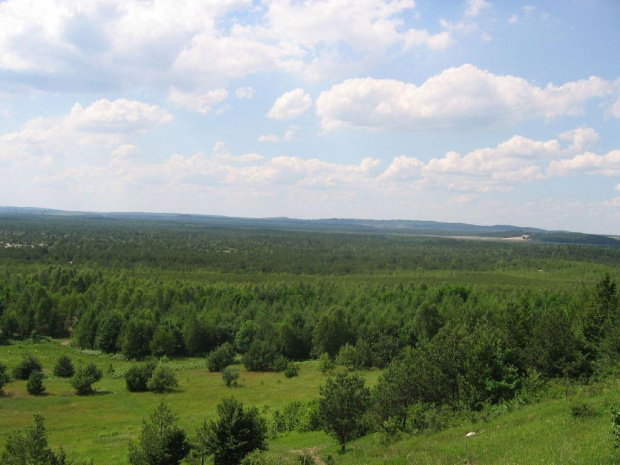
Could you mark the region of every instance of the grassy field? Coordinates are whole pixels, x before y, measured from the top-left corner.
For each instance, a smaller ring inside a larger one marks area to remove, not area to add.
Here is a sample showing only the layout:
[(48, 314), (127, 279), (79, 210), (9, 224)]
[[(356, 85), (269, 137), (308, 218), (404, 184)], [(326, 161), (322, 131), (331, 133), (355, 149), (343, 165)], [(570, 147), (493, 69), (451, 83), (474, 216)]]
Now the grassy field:
[[(30, 422), (34, 413), (41, 412), (45, 415), (50, 444), (65, 447), (71, 458), (93, 459), (97, 465), (127, 463), (127, 445), (129, 440), (138, 438), (143, 419), (148, 417), (162, 397), (154, 393), (132, 393), (126, 390), (124, 379), (118, 377), (129, 364), (101, 355), (89, 355), (62, 344), (63, 340), (34, 345), (20, 344), (0, 347), (0, 362), (12, 369), (26, 352), (32, 354), (42, 362), (46, 376), (46, 395), (34, 397), (28, 394), (25, 381), (13, 381), (5, 386), (5, 396), (0, 398), (0, 445), (4, 444), (7, 435), (11, 429), (22, 428)], [(179, 423), (191, 435), (204, 418), (214, 418), (217, 405), (223, 397), (233, 396), (247, 405), (257, 406), (267, 417), (274, 410), (296, 400), (307, 400), (318, 397), (319, 386), (325, 382), (325, 376), (316, 369), (314, 362), (302, 362), (299, 377), (288, 379), (281, 373), (249, 373), (238, 364), (241, 376), (237, 387), (226, 388), (219, 373), (208, 373), (203, 359), (191, 358), (168, 362), (177, 372), (179, 388), (165, 396), (171, 407), (179, 414)], [(104, 372), (104, 378), (95, 385), (97, 394), (89, 396), (76, 396), (67, 380), (52, 377), (52, 370), (56, 358), (63, 353), (69, 354), (77, 366), (94, 361)], [(378, 370), (365, 372), (371, 385), (379, 375)], [(109, 375), (110, 364), (117, 374)]]
[[(474, 419), (463, 419), (459, 425), (436, 433), (409, 436), (386, 446), (377, 433), (352, 442), (344, 455), (339, 455), (336, 442), (323, 433), (287, 433), (270, 440), (270, 454), (283, 458), (283, 463), (292, 460), (300, 450), (310, 450), (317, 458), (332, 454), (338, 464), (571, 464), (612, 464), (620, 462), (620, 455), (613, 450), (610, 434), (609, 405), (620, 402), (620, 381), (610, 381), (605, 384), (567, 389), (559, 384), (548, 393), (545, 400), (537, 404), (518, 408), (512, 412), (489, 412)], [(119, 377), (128, 364), (102, 355), (89, 355), (64, 345), (62, 340), (33, 345), (22, 344), (0, 347), (0, 362), (12, 367), (28, 352), (40, 359), (48, 376), (46, 380), (47, 394), (38, 398), (27, 394), (25, 381), (13, 381), (5, 387), (6, 396), (0, 398), (0, 447), (11, 429), (22, 428), (31, 421), (33, 413), (44, 412), (51, 445), (56, 448), (63, 444), (71, 459), (94, 459), (95, 464), (127, 464), (127, 443), (139, 435), (142, 419), (148, 417), (162, 396), (151, 393), (131, 393), (126, 390), (124, 379)], [(168, 362), (177, 370), (179, 388), (165, 397), (179, 417), (179, 423), (191, 435), (203, 418), (213, 418), (216, 406), (222, 398), (231, 395), (249, 405), (257, 406), (266, 415), (294, 400), (308, 400), (316, 397), (326, 377), (317, 370), (313, 362), (303, 362), (299, 378), (287, 379), (280, 373), (248, 373), (239, 366), (241, 377), (238, 387), (225, 388), (219, 373), (208, 373), (202, 359), (194, 358)], [(97, 385), (98, 394), (82, 397), (76, 396), (66, 380), (54, 378), (51, 373), (54, 360), (62, 353), (68, 353), (78, 365), (94, 361), (107, 373)], [(574, 418), (570, 407), (577, 403), (587, 403), (591, 408), (591, 416)], [(379, 374), (377, 370), (364, 372), (369, 384), (373, 385)], [(478, 433), (473, 437), (465, 438), (470, 430)], [(108, 372), (111, 364), (116, 374)]]

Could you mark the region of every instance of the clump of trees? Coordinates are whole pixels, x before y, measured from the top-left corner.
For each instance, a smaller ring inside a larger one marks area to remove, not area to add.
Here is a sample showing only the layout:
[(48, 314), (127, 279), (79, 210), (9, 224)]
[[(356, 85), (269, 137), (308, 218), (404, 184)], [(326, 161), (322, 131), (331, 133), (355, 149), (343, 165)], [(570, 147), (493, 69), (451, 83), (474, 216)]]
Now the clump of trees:
[(41, 372), (43, 368), (39, 360), (30, 354), (24, 354), (22, 360), (14, 367), (12, 375), (15, 379), (24, 380), (28, 380), (30, 376), (33, 372), (37, 371)]
[(164, 363), (157, 363), (153, 361), (149, 362), (134, 364), (127, 370), (124, 376), (126, 383), (127, 389), (132, 392), (136, 392), (153, 391), (159, 393), (164, 393), (178, 386), (178, 381), (174, 370)]

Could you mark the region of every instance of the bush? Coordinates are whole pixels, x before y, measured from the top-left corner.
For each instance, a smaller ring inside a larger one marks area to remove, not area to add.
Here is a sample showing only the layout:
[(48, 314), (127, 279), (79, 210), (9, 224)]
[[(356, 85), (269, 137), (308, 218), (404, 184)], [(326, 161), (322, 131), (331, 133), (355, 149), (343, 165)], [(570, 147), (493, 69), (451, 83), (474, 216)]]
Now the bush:
[(299, 372), (299, 366), (298, 364), (293, 362), (289, 362), (286, 367), (284, 371), (284, 374), (286, 378), (290, 378), (298, 376)]
[(13, 370), (13, 374), (14, 378), (21, 380), (28, 380), (32, 372), (37, 371), (42, 371), (42, 366), (40, 362), (36, 358), (29, 354), (25, 354), (22, 360)]
[(335, 368), (335, 363), (333, 359), (331, 358), (327, 352), (324, 352), (318, 359), (318, 369), (324, 374), (326, 374)]
[(227, 367), (222, 370), (222, 377), (226, 386), (230, 388), (232, 384), (236, 384), (236, 383), (239, 378), (239, 371), (236, 369), (231, 367)]
[(190, 451), (191, 447), (184, 430), (177, 425), (177, 416), (162, 399), (161, 403), (157, 406), (151, 417), (149, 422), (144, 421), (138, 444), (130, 442), (129, 447), (129, 463), (133, 465), (179, 465)]
[(285, 357), (282, 355), (277, 355), (272, 364), (272, 367), (273, 371), (277, 372), (281, 372), (285, 370), (289, 364), (289, 360)]
[(152, 362), (145, 363), (132, 365), (127, 371), (124, 376), (127, 388), (130, 392), (141, 392), (148, 391), (148, 382), (152, 375), (156, 367), (156, 365)]
[(3, 394), (3, 389), (5, 384), (7, 384), (10, 380), (9, 374), (8, 374), (6, 365), (0, 363), (0, 395)]
[(583, 402), (575, 402), (570, 404), (571, 415), (576, 418), (584, 418), (593, 417), (597, 415), (596, 409), (591, 405), (587, 403)]
[(215, 372), (222, 371), (226, 367), (232, 364), (234, 360), (235, 352), (233, 347), (230, 343), (226, 342), (208, 354), (206, 361), (207, 367), (210, 372)]
[(72, 377), (75, 373), (75, 369), (71, 358), (67, 355), (61, 355), (57, 360), (54, 367), (53, 372), (55, 376), (63, 378), (68, 378)]
[(152, 377), (148, 380), (147, 385), (148, 389), (159, 393), (163, 393), (170, 390), (174, 387), (178, 386), (178, 381), (174, 372), (171, 368), (161, 363), (154, 371)]
[(44, 393), (45, 389), (43, 382), (44, 378), (44, 374), (40, 371), (33, 371), (30, 376), (27, 383), (27, 389), (30, 395), (39, 395)]
[(248, 371), (258, 371), (260, 372), (273, 370), (275, 361), (278, 355), (274, 347), (266, 341), (257, 340), (253, 342), (248, 351), (244, 356), (243, 360), (245, 366)]
[(199, 437), (205, 440), (198, 442), (198, 449), (204, 452), (203, 457), (211, 456), (215, 464), (222, 465), (237, 465), (249, 453), (256, 450), (267, 450), (266, 437), (267, 429), (264, 419), (260, 417), (257, 408), (245, 408), (242, 402), (230, 398), (223, 400), (217, 407), (218, 419), (203, 423), (198, 429)]
[(79, 368), (70, 382), (71, 386), (75, 389), (78, 395), (84, 395), (91, 394), (93, 391), (92, 384), (101, 380), (103, 376), (103, 373), (93, 362), (84, 368)]

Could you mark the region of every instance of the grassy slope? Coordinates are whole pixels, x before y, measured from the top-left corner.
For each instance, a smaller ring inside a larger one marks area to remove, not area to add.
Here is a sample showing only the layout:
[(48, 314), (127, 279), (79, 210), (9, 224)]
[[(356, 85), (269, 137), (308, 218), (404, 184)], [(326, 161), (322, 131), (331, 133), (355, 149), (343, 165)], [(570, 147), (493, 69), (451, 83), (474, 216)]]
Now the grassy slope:
[[(294, 450), (313, 449), (317, 455), (334, 454), (337, 464), (447, 464), (464, 463), (487, 464), (549, 464), (553, 463), (598, 464), (620, 463), (620, 455), (614, 455), (609, 434), (609, 404), (620, 403), (620, 380), (604, 385), (571, 392), (568, 400), (562, 387), (551, 395), (552, 399), (475, 423), (465, 422), (461, 425), (438, 433), (412, 436), (388, 446), (382, 445), (376, 436), (369, 436), (353, 442), (345, 455), (341, 456), (334, 441), (323, 433), (289, 433), (270, 441), (271, 454), (290, 459), (295, 457)], [(107, 376), (98, 384), (99, 394), (85, 397), (75, 396), (66, 380), (52, 378), (46, 381), (48, 396), (34, 397), (27, 394), (24, 381), (13, 381), (4, 388), (10, 395), (0, 399), (0, 446), (12, 428), (22, 428), (31, 421), (33, 412), (45, 412), (50, 443), (55, 447), (64, 445), (71, 458), (93, 458), (97, 465), (127, 463), (127, 443), (139, 435), (142, 419), (148, 416), (161, 397), (152, 393), (128, 393), (122, 380)], [(203, 418), (213, 418), (216, 406), (222, 397), (232, 395), (250, 405), (257, 405), (267, 414), (293, 400), (303, 400), (316, 397), (326, 377), (317, 371), (311, 362), (303, 364), (300, 376), (289, 380), (276, 373), (256, 374), (243, 371), (239, 388), (226, 389), (218, 373), (208, 373), (198, 359), (171, 362), (178, 368), (179, 390), (165, 396), (178, 415), (180, 423), (191, 435)], [(101, 356), (84, 355), (55, 341), (43, 344), (0, 347), (0, 362), (13, 367), (27, 351), (40, 358), (46, 372), (50, 374), (55, 358), (62, 353), (69, 353), (78, 364), (95, 360), (104, 369), (111, 363), (118, 372), (127, 364)], [(596, 415), (588, 418), (573, 418), (569, 407), (577, 398), (595, 407)], [(365, 373), (370, 384), (375, 382), (378, 371)], [(477, 436), (470, 438), (464, 437), (468, 431), (477, 431)]]

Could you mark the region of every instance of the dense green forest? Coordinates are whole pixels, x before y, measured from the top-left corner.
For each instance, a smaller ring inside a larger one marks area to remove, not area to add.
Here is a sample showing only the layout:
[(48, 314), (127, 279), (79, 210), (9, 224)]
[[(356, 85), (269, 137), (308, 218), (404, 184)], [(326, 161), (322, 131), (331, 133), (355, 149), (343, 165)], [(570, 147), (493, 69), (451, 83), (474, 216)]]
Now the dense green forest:
[(6, 215), (0, 221), (0, 339), (5, 343), (49, 337), (70, 339), (75, 347), (135, 360), (213, 355), (225, 351), (241, 358), (248, 371), (281, 371), (295, 361), (331, 359), (351, 370), (383, 369), (372, 396), (374, 419), (357, 434), (379, 429), (411, 429), (412, 410), (423, 405), (474, 412), (515, 399), (534, 382), (565, 378), (587, 383), (615, 372), (620, 356), (620, 319), (616, 286), (620, 249), (585, 245), (485, 242), (371, 232), (290, 230), (206, 225), (195, 221), (128, 218), (117, 219), (29, 215)]

